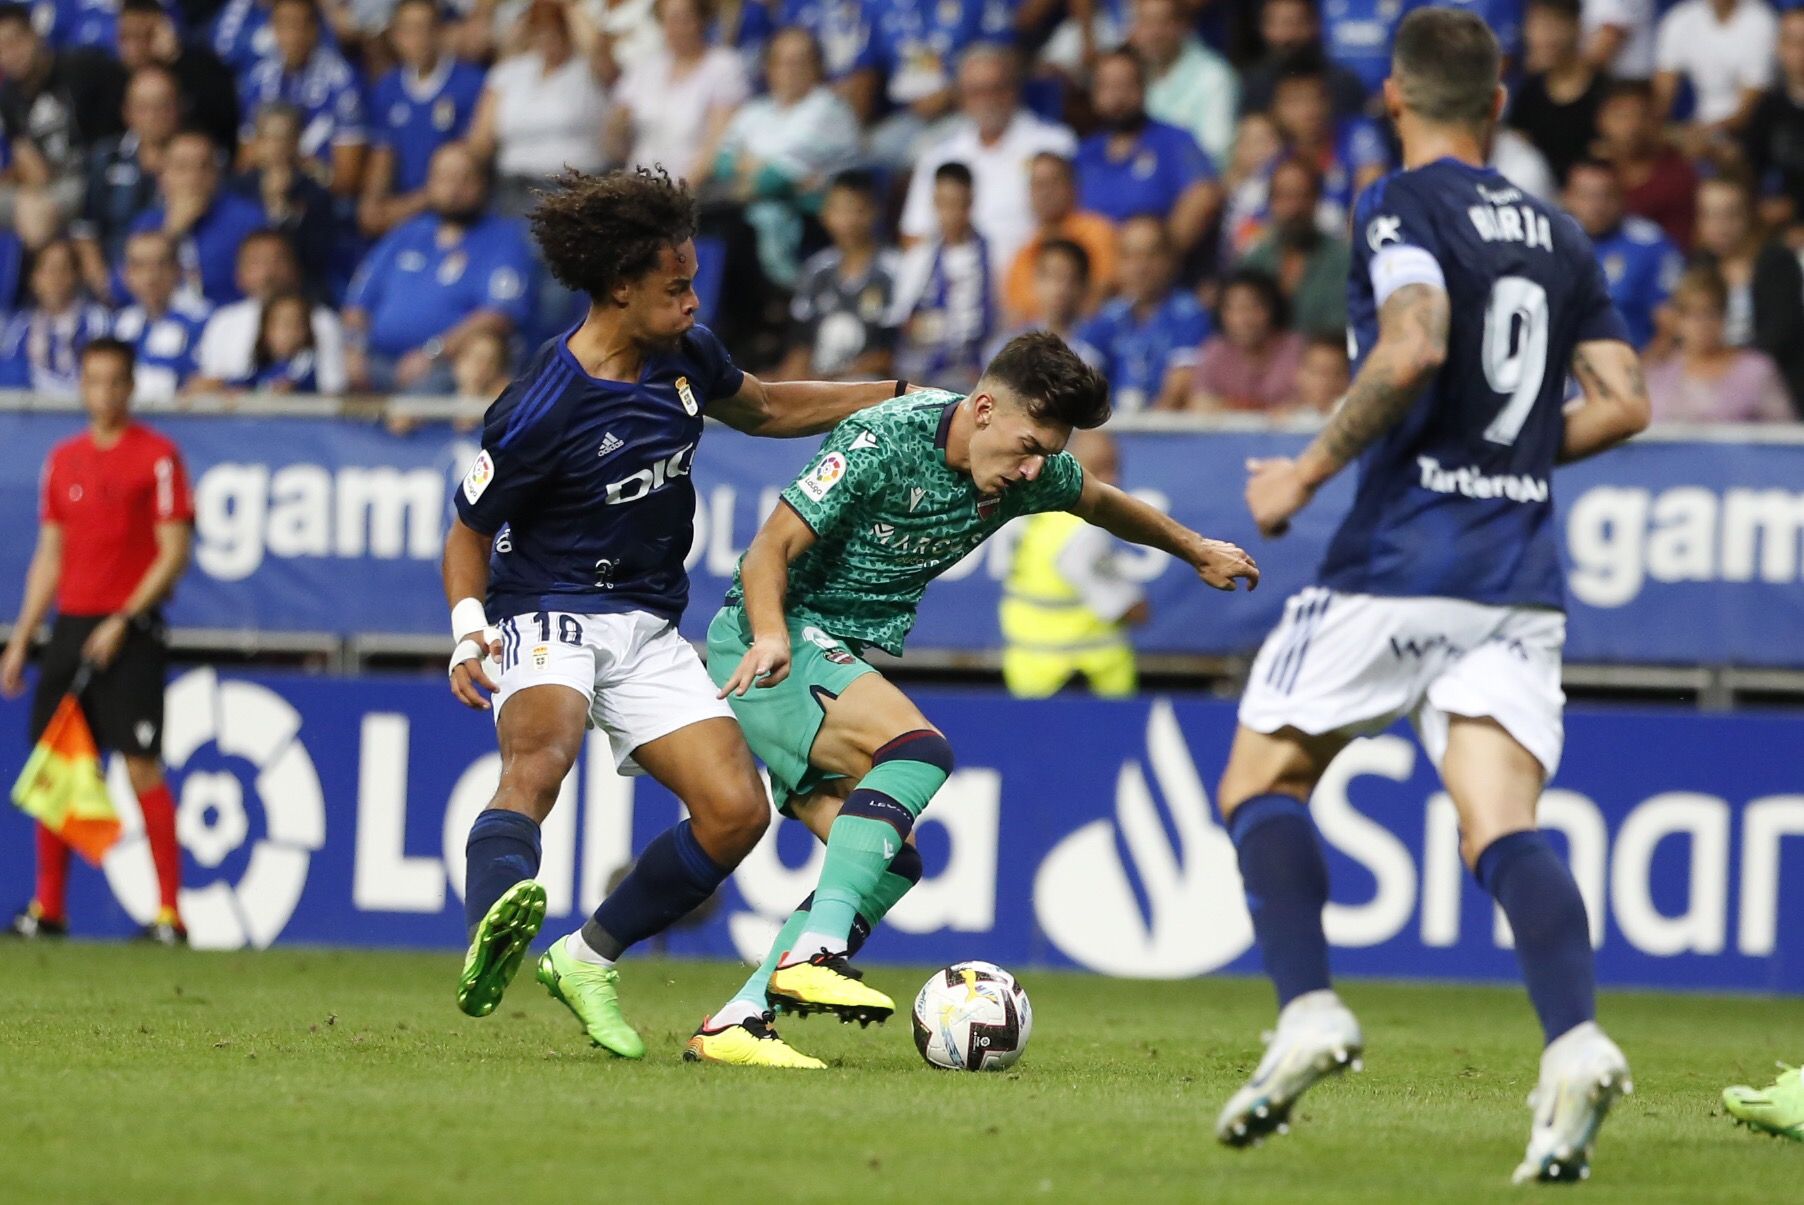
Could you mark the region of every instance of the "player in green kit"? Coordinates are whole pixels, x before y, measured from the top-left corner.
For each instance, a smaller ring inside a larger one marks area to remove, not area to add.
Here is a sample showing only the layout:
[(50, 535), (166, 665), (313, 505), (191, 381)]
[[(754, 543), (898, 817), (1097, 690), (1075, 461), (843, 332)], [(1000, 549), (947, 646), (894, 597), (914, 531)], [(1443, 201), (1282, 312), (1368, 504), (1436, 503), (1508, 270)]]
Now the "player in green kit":
[(1099, 427), (1109, 415), (1107, 384), (1055, 335), (1036, 331), (1004, 346), (968, 396), (935, 391), (912, 393), (863, 411), (837, 426), (742, 557), (732, 590), (708, 629), (709, 671), (732, 706), (752, 749), (769, 768), (774, 801), (828, 844), (816, 891), (792, 914), (757, 973), (691, 1037), (684, 1058), (744, 1065), (820, 1068), (825, 1065), (790, 1048), (773, 1031), (772, 1003), (797, 1013), (826, 1012), (867, 1023), (892, 1014), (894, 1001), (865, 984), (847, 961), (881, 918), (921, 876), (921, 859), (912, 842), (912, 825), (953, 769), (950, 745), (907, 697), (859, 656), (868, 647), (899, 655), (926, 586), (1014, 517), (1066, 509), (1123, 539), (1161, 549), (1193, 566), (1207, 585), (1231, 592), (1240, 578), (1256, 586), (1259, 572), (1248, 555), (1232, 544), (1205, 539), (1146, 504), (1085, 475), (1064, 447), (1074, 429)]

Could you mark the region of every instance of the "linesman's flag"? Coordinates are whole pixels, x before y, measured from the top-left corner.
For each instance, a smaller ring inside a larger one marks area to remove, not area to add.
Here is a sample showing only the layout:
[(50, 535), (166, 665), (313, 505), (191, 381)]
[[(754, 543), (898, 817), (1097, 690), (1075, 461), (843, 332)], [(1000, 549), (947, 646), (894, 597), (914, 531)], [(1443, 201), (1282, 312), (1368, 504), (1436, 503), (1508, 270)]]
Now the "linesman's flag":
[(36, 819), (96, 867), (119, 836), (121, 826), (105, 783), (98, 747), (74, 693), (65, 695), (13, 787), (12, 800), (21, 810)]

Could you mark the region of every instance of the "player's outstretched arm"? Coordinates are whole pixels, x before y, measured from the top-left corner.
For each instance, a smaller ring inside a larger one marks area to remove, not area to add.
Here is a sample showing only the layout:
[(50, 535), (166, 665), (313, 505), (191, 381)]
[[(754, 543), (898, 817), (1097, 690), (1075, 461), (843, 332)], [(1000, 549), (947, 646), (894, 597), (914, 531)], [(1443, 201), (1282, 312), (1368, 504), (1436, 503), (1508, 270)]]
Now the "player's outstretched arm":
[(1573, 356), (1572, 371), (1583, 392), (1583, 401), (1566, 414), (1559, 463), (1568, 463), (1592, 456), (1628, 439), (1645, 429), (1651, 420), (1651, 407), (1638, 355), (1629, 344), (1614, 340), (1598, 340), (1578, 344)]
[(1264, 535), (1282, 535), (1291, 517), (1307, 503), (1317, 489), (1403, 417), (1416, 397), (1446, 362), (1451, 300), (1445, 290), (1433, 284), (1415, 283), (1402, 286), (1386, 300), (1379, 313), (1379, 337), (1342, 403), (1311, 445), (1296, 459), (1250, 460), (1246, 497), (1251, 513)]
[(785, 610), (789, 566), (815, 543), (816, 534), (787, 502), (779, 504), (755, 537), (739, 567), (745, 609), (753, 633), (749, 649), (719, 693), (719, 698), (745, 694), (752, 686), (771, 687), (788, 677), (791, 654)]
[(737, 395), (709, 404), (708, 414), (734, 428), (756, 436), (780, 438), (796, 437), (827, 432), (849, 415), (896, 396), (908, 388), (905, 382), (889, 381), (854, 383), (815, 381), (765, 382), (747, 373)]
[(1237, 589), (1237, 580), (1247, 580), (1249, 590), (1256, 589), (1261, 574), (1250, 555), (1232, 543), (1207, 539), (1148, 504), (1123, 491), (1086, 475), (1079, 498), (1071, 511), (1090, 524), (1128, 542), (1159, 549), (1191, 565), (1205, 583), (1214, 588), (1231, 592)]
[[(475, 616), (481, 611), (480, 601), (487, 593), (490, 537), (468, 527), (460, 517), (453, 516), (446, 538), (441, 567), (447, 602), (452, 608), (453, 628), (465, 626), (459, 611)], [(450, 672), (450, 688), (455, 697), (471, 709), (487, 710), (492, 706), (482, 691), (493, 693), (497, 686), (481, 667), (485, 649), (489, 656), (499, 656), (499, 642), (490, 639), (485, 619), (467, 621), (471, 630), (455, 632), (458, 642)], [(476, 603), (473, 612), (465, 604)]]

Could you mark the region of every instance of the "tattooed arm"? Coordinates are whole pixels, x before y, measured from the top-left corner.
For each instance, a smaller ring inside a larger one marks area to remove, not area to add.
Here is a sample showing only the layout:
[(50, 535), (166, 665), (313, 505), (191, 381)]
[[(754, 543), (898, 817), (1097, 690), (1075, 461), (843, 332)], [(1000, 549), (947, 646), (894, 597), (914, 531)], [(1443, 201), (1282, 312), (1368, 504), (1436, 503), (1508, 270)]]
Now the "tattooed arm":
[(1379, 313), (1379, 340), (1364, 362), (1345, 399), (1319, 435), (1298, 459), (1251, 460), (1246, 494), (1249, 508), (1264, 535), (1282, 535), (1291, 516), (1306, 505), (1312, 494), (1375, 439), (1400, 420), (1423, 387), (1438, 372), (1446, 357), (1450, 311), (1449, 295), (1439, 287), (1420, 283), (1402, 286), (1386, 300)]
[(1571, 369), (1583, 392), (1583, 402), (1566, 414), (1559, 463), (1568, 463), (1595, 455), (1641, 432), (1650, 422), (1651, 408), (1638, 356), (1628, 344), (1610, 339), (1581, 343), (1574, 352)]

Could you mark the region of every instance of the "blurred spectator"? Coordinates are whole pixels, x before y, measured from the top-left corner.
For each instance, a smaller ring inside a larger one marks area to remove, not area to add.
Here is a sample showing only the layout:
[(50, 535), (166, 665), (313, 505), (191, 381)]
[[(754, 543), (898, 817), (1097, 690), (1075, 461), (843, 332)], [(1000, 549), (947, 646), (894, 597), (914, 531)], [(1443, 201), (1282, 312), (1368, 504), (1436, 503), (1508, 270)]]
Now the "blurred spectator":
[[(212, 16), (209, 38), (212, 51), (240, 81), (259, 63), (277, 55), (276, 41), (271, 25), (273, 0), (227, 0)], [(330, 23), (320, 26), (320, 42), (333, 50), (339, 48), (336, 33)]]
[(1593, 160), (1580, 160), (1569, 173), (1562, 202), (1591, 240), (1608, 282), (1611, 298), (1622, 316), (1636, 349), (1645, 347), (1654, 335), (1656, 314), (1666, 300), (1684, 265), (1679, 251), (1659, 227), (1647, 219), (1624, 215), (1622, 189), (1612, 168)]
[[(38, 0), (31, 5), (35, 25), (47, 44), (58, 50), (94, 48), (111, 52), (116, 43), (120, 18), (120, 0)], [(166, 10), (159, 2), (159, 10), (175, 16), (173, 5)]]
[[(1005, 645), (1002, 662), (1005, 684), (1016, 698), (1051, 698), (1078, 678), (1100, 697), (1129, 697), (1137, 686), (1134, 654), (1127, 629), (1145, 623), (1150, 614), (1141, 584), (1125, 570), (1120, 542), (1066, 510), (1032, 515), (1023, 521), (1004, 589), (999, 615)], [(1119, 484), (1119, 453), (1114, 440), (1102, 430), (1076, 431), (1068, 444), (1087, 476), (1110, 485)]]
[(1553, 173), (1547, 161), (1533, 144), (1519, 131), (1507, 126), (1499, 126), (1494, 130), (1488, 163), (1493, 169), (1530, 196), (1543, 201), (1556, 202), (1559, 189)]
[(1656, 0), (1582, 0), (1581, 23), (1585, 57), (1595, 70), (1612, 79), (1646, 81), (1654, 75)]
[(947, 135), (925, 150), (914, 170), (899, 227), (905, 241), (928, 239), (936, 234), (934, 194), (937, 169), (955, 161), (968, 168), (975, 182), (975, 227), (987, 242), (993, 271), (1000, 276), (1035, 229), (1029, 201), (1029, 166), (1036, 155), (1046, 151), (1069, 158), (1075, 150), (1076, 142), (1069, 128), (1044, 121), (1020, 106), (1016, 61), (1011, 50), (982, 44), (968, 51), (958, 65), (958, 92), (962, 116)]
[(735, 109), (746, 100), (750, 92), (739, 57), (726, 47), (708, 45), (709, 10), (705, 0), (660, 0), (658, 9), (665, 45), (663, 52), (623, 66), (623, 73), (613, 92), (615, 107), (608, 117), (610, 151), (628, 166), (664, 165), (674, 176), (700, 182), (711, 174), (716, 154)]
[[(884, 84), (884, 97), (891, 112), (871, 133), (870, 150), (878, 164), (901, 169), (918, 159), (924, 143), (931, 142), (935, 124), (951, 115), (955, 105), (965, 103), (954, 87), (954, 68), (983, 37), (984, 0), (866, 0), (872, 26), (870, 60)], [(982, 194), (983, 173), (978, 170), (979, 190)], [(958, 156), (963, 161), (976, 167), (968, 156)], [(984, 225), (980, 210), (979, 227)]]
[(746, 206), (745, 219), (757, 233), (760, 259), (766, 277), (784, 288), (794, 287), (803, 228), (802, 214), (817, 212), (831, 174), (851, 164), (860, 150), (857, 119), (844, 101), (823, 82), (819, 49), (806, 29), (792, 27), (778, 32), (769, 42), (766, 63), (769, 92), (742, 105), (728, 123), (714, 171), (723, 191)]
[[(1439, 5), (1465, 11), (1480, 17), (1496, 36), (1503, 54), (1503, 79), (1508, 80), (1514, 78), (1523, 58), (1523, 34), (1524, 12), (1523, 0), (1433, 0)], [(1423, 6), (1419, 2), (1411, 7)]]
[(439, 15), (438, 0), (400, 0), (394, 11), (388, 34), (399, 63), (376, 82), (371, 94), (371, 149), (358, 213), (362, 231), (373, 238), (425, 211), (424, 185), (431, 156), (441, 145), (465, 137), (485, 86), (482, 69), (452, 56)]
[(1222, 57), (1204, 46), (1189, 25), (1180, 0), (1136, 0), (1128, 42), (1147, 66), (1146, 108), (1153, 118), (1187, 129), (1206, 152), (1219, 161), (1227, 156), (1232, 142), (1239, 87), (1234, 71)]
[(255, 115), (254, 133), (242, 151), (246, 169), (232, 181), (232, 192), (260, 206), (263, 224), (278, 230), (292, 243), (307, 271), (308, 283), (330, 298), (340, 296), (355, 266), (356, 249), (346, 222), (341, 222), (332, 195), (307, 172), (301, 151), (305, 115), (288, 103), (277, 101), (264, 105)]
[(265, 216), (259, 203), (221, 189), (221, 153), (204, 133), (190, 130), (178, 133), (166, 146), (158, 189), (158, 202), (141, 213), (130, 230), (160, 230), (176, 241), (185, 290), (216, 305), (239, 299), (233, 277), (236, 248), (246, 235), (265, 226)]
[(1346, 327), (1346, 284), (1351, 252), (1345, 239), (1324, 234), (1316, 219), (1319, 204), (1320, 180), (1315, 168), (1303, 160), (1291, 158), (1280, 162), (1271, 174), (1269, 190), (1270, 223), (1267, 234), (1242, 258), (1240, 266), (1262, 272), (1276, 281), (1287, 302), (1296, 329), (1305, 334), (1343, 335)]
[[(1259, 11), (1259, 28), (1265, 51), (1258, 60), (1241, 71), (1239, 109), (1241, 115), (1268, 110), (1273, 102), (1277, 82), (1288, 62), (1301, 55), (1326, 60), (1321, 24), (1314, 0), (1265, 0)], [(1329, 62), (1328, 75), (1333, 106), (1337, 116), (1353, 116), (1363, 111), (1367, 98), (1366, 84), (1358, 75), (1337, 63)]]
[(97, 144), (88, 154), (85, 178), (85, 194), (79, 217), (71, 225), (88, 289), (98, 298), (112, 297), (111, 265), (120, 262), (126, 237), (134, 220), (155, 201), (156, 183), (168, 144), (180, 127), (181, 101), (176, 77), (165, 66), (149, 65), (134, 72), (127, 86), (124, 105), (125, 133)]
[(1326, 53), (1331, 60), (1351, 70), (1361, 79), (1368, 94), (1376, 99), (1389, 72), (1392, 47), (1397, 26), (1411, 5), (1404, 0), (1323, 0), (1322, 15)]
[(1686, 271), (1673, 292), (1674, 351), (1647, 369), (1648, 394), (1655, 422), (1786, 422), (1795, 417), (1785, 386), (1774, 361), (1760, 350), (1736, 346), (1726, 337), (1725, 322), (1730, 293), (1721, 276), (1708, 266)]
[(1122, 225), (1119, 242), (1118, 277), (1122, 293), (1081, 328), (1081, 337), (1103, 354), (1116, 413), (1132, 413), (1150, 408), (1173, 409), (1181, 407), (1188, 391), (1197, 351), (1210, 332), (1208, 317), (1195, 297), (1172, 286), (1175, 263), (1164, 223), (1154, 218), (1135, 218)]
[(1199, 350), (1186, 408), (1200, 412), (1231, 410), (1277, 411), (1291, 403), (1305, 342), (1302, 336), (1286, 328), (1286, 306), (1276, 282), (1267, 274), (1251, 269), (1241, 269), (1227, 278), (1221, 290), (1216, 333), (1206, 340)]
[(317, 357), (309, 303), (302, 295), (290, 292), (272, 297), (262, 308), (250, 376), (236, 383), (252, 393), (289, 394), (312, 394), (318, 392)]
[(112, 316), (111, 336), (133, 347), (136, 357), (134, 402), (169, 404), (198, 369), (198, 346), (210, 311), (204, 302), (177, 294), (180, 280), (175, 248), (169, 237), (159, 232), (147, 231), (130, 236), (124, 252), (124, 284), (131, 303)]
[(1115, 272), (1116, 230), (1106, 217), (1078, 210), (1075, 168), (1071, 161), (1053, 152), (1043, 152), (1033, 157), (1029, 169), (1029, 203), (1038, 228), (1032, 238), (1015, 254), (1003, 282), (1003, 307), (1011, 323), (1030, 324), (1039, 315), (1035, 281), (1041, 248), (1049, 241), (1070, 240), (1084, 248), (1088, 262), (1089, 292), (1083, 307), (1086, 313), (1094, 311), (1113, 288)]
[(1779, 241), (1768, 239), (1756, 220), (1752, 190), (1738, 178), (1722, 177), (1705, 181), (1698, 190), (1697, 262), (1713, 267), (1721, 276), (1726, 290), (1725, 337), (1731, 346), (1753, 346), (1776, 361), (1793, 399), (1804, 398), (1804, 272), (1797, 257)]
[(508, 340), (495, 330), (477, 330), (468, 338), (454, 359), (452, 370), (455, 396), (459, 401), (471, 404), (476, 417), (501, 394), (511, 382), (511, 368)]
[(1690, 84), (1694, 105), (1689, 124), (1694, 150), (1701, 150), (1706, 139), (1719, 134), (1735, 134), (1744, 127), (1762, 92), (1772, 83), (1777, 26), (1772, 9), (1762, 0), (1681, 0), (1660, 19), (1656, 41), (1656, 73), (1654, 79), (1656, 109), (1660, 116), (1671, 120), (1681, 78)]
[(1623, 186), (1626, 211), (1656, 222), (1683, 251), (1691, 247), (1698, 177), (1695, 169), (1682, 153), (1665, 142), (1662, 124), (1654, 103), (1651, 86), (1638, 80), (1613, 83), (1598, 113), (1597, 157), (1614, 167)]
[(1778, 51), (1779, 76), (1774, 85), (1764, 93), (1743, 134), (1743, 148), (1750, 168), (1766, 202), (1763, 207), (1770, 224), (1780, 225), (1804, 218), (1804, 9), (1793, 8), (1784, 13), (1779, 20)]
[(1222, 259), (1230, 261), (1244, 254), (1264, 235), (1269, 216), (1270, 177), (1285, 151), (1284, 139), (1270, 113), (1249, 113), (1238, 122), (1233, 151), (1222, 179), (1226, 197), (1221, 225)]
[(1082, 338), (1078, 330), (1093, 307), (1088, 304), (1092, 284), (1090, 257), (1083, 246), (1071, 240), (1053, 238), (1036, 242), (1032, 281), (1035, 320), (1020, 322), (995, 336), (985, 354), (986, 360), (991, 359), (1013, 338), (1033, 330), (1048, 330), (1058, 335), (1087, 363), (1100, 370), (1106, 367), (1102, 353)]
[(806, 28), (821, 49), (824, 73), (864, 124), (874, 116), (882, 82), (877, 73), (871, 14), (861, 0), (782, 0), (778, 16), (778, 27)]
[[(302, 278), (293, 248), (283, 235), (269, 228), (249, 234), (237, 249), (235, 280), (245, 299), (216, 309), (207, 324), (199, 346), (199, 376), (190, 383), (187, 393), (216, 392), (254, 374), (255, 350), (261, 327), (262, 308), (274, 297), (300, 290)], [(344, 333), (336, 312), (315, 303), (310, 316), (316, 360), (316, 375), (321, 393), (342, 394), (346, 387)]]
[(1172, 243), (1180, 256), (1187, 255), (1203, 238), (1220, 214), (1222, 195), (1213, 163), (1186, 130), (1147, 117), (1143, 64), (1132, 51), (1111, 51), (1098, 59), (1092, 78), (1092, 106), (1102, 131), (1082, 141), (1076, 156), (1082, 208), (1117, 222), (1144, 215), (1166, 218)]
[(1579, 0), (1530, 0), (1525, 25), (1527, 75), (1512, 94), (1508, 122), (1526, 136), (1543, 155), (1556, 181), (1564, 181), (1572, 164), (1589, 155), (1596, 136), (1597, 114), (1608, 86), (1607, 79), (1581, 54)]
[(827, 192), (820, 217), (833, 245), (813, 255), (804, 265), (791, 303), (792, 329), (790, 349), (777, 375), (782, 379), (882, 379), (890, 375), (897, 336), (891, 313), (900, 263), (894, 251), (879, 242), (880, 203), (874, 178), (866, 171), (848, 171), (835, 178)]
[[(241, 77), (241, 108), (246, 117), (254, 116), (265, 104), (281, 100), (294, 106), (305, 116), (300, 150), (335, 195), (355, 197), (361, 187), (368, 140), (363, 109), (362, 84), (355, 71), (337, 51), (321, 42), (319, 13), (313, 0), (271, 0), (269, 25), (274, 41), (274, 54), (258, 62)], [(249, 126), (240, 135), (247, 142), (255, 135)]]
[(221, 147), (231, 147), (238, 137), (239, 119), (237, 82), (230, 69), (207, 48), (181, 40), (176, 19), (156, 0), (120, 0), (116, 45), (117, 58), (125, 71), (133, 74), (148, 66), (162, 66), (175, 74), (182, 104), (181, 123), (204, 128)]
[(1341, 334), (1312, 336), (1306, 343), (1298, 369), (1292, 407), (1295, 412), (1325, 415), (1331, 412), (1346, 394), (1350, 385), (1350, 370), (1345, 335)]
[(555, 0), (534, 0), (523, 18), (529, 34), (528, 50), (492, 67), (470, 131), (468, 146), (497, 174), (497, 211), (519, 217), (530, 211), (533, 187), (567, 167), (592, 172), (603, 167), (602, 132), (609, 106), (594, 58), (576, 55), (563, 6)]
[(1390, 156), (1382, 133), (1372, 121), (1362, 117), (1336, 119), (1332, 110), (1325, 71), (1321, 62), (1293, 62), (1278, 82), (1272, 115), (1291, 155), (1308, 161), (1320, 171), (1322, 199), (1317, 218), (1325, 230), (1344, 230), (1354, 197), (1386, 172)]
[(534, 269), (531, 251), (519, 222), (488, 213), (485, 182), (478, 160), (461, 144), (449, 144), (434, 154), (427, 180), (429, 209), (378, 241), (350, 287), (343, 316), (349, 339), (348, 374), (352, 388), (444, 393), (451, 387), (449, 364), (469, 335), (482, 328), (511, 334), (530, 319), (529, 281)]
[(983, 367), (982, 357), (997, 322), (990, 253), (985, 240), (974, 226), (973, 173), (963, 163), (942, 163), (935, 172), (932, 198), (937, 234), (931, 239), (908, 248), (899, 265), (889, 324), (901, 332), (896, 371), (903, 377), (957, 390), (969, 389)]
[(90, 341), (108, 333), (108, 317), (104, 308), (83, 297), (74, 246), (64, 238), (48, 242), (33, 255), (28, 272), (26, 304), (12, 315), (0, 332), (0, 389), (29, 389), (40, 398), (65, 400), (77, 397), (80, 350)]
[[(118, 68), (105, 53), (90, 49), (57, 52), (35, 31), (30, 10), (22, 4), (0, 4), (0, 125), (15, 163), (29, 171), (24, 185), (46, 189), (29, 195), (51, 208), (50, 227), (78, 211), (82, 192), (81, 160), (88, 148), (101, 139), (121, 133), (122, 81)], [(0, 223), (12, 223), (19, 192), (0, 188)]]

